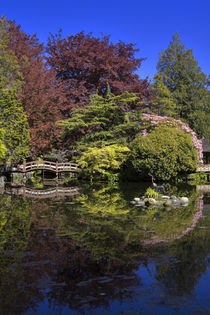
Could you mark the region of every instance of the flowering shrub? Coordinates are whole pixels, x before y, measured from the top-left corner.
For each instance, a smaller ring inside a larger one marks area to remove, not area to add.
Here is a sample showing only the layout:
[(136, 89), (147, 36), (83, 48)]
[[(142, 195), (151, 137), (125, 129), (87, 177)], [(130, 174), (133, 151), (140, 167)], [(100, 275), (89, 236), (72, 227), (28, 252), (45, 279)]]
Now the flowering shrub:
[(145, 112), (142, 116), (142, 120), (144, 128), (142, 131), (142, 135), (145, 136), (151, 131), (155, 129), (157, 126), (164, 125), (169, 127), (173, 127), (176, 129), (181, 129), (185, 131), (186, 132), (191, 134), (193, 143), (198, 152), (197, 156), (199, 163), (203, 163), (202, 142), (197, 137), (195, 132), (186, 124), (180, 120), (165, 116), (160, 116), (149, 114), (145, 114)]
[(171, 126), (166, 126), (161, 124), (149, 131), (146, 136), (140, 133), (138, 137), (130, 143), (131, 152), (129, 159), (137, 175), (141, 177), (148, 177), (149, 173), (154, 175), (157, 180), (175, 180), (177, 177), (182, 176), (195, 171), (198, 165), (197, 154), (197, 150), (194, 145), (190, 134), (179, 128), (175, 128)]

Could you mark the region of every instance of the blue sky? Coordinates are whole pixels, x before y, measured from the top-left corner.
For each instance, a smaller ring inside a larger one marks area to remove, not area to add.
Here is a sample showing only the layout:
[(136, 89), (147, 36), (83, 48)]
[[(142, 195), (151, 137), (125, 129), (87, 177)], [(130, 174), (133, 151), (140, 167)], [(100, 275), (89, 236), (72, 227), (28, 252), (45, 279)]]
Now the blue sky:
[(127, 43), (133, 42), (140, 51), (136, 56), (148, 58), (143, 63), (137, 74), (142, 78), (149, 77), (153, 77), (156, 72), (156, 65), (158, 61), (158, 55), (163, 49), (167, 48), (173, 34), (177, 31), (186, 47), (193, 49), (193, 53), (201, 68), (206, 74), (210, 75), (210, 0), (158, 0), (132, 0), (128, 1), (122, 0), (61, 0), (57, 1), (51, 0), (4, 0), (0, 6), (0, 15), (4, 15), (8, 18), (16, 21), (17, 24), (21, 24), (23, 30), (27, 33), (31, 34), (36, 33), (40, 41), (46, 42), (50, 32), (54, 34), (61, 28), (63, 31), (64, 36), (75, 34), (81, 31), (92, 32), (94, 36), (99, 36), (101, 32), (105, 35), (111, 35), (111, 41), (116, 42), (120, 40)]

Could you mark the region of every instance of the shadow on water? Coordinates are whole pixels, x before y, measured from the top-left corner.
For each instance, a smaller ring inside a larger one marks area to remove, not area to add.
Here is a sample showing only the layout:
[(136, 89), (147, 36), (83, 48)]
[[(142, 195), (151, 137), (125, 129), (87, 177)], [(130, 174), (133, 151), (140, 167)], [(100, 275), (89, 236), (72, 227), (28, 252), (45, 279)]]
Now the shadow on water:
[[(133, 314), (144, 312), (174, 313), (178, 311), (197, 311), (202, 308), (205, 312), (210, 305), (208, 297), (204, 302), (203, 287), (210, 284), (209, 262), (210, 242), (210, 217), (208, 211), (204, 212), (204, 207), (209, 200), (208, 194), (203, 198), (194, 188), (171, 186), (166, 187), (168, 195), (188, 196), (190, 200), (189, 206), (172, 209), (161, 208), (157, 211), (150, 209), (145, 210), (131, 205), (129, 200), (143, 195), (148, 185), (136, 183), (119, 186), (98, 185), (94, 186), (85, 185), (77, 190), (77, 194), (67, 194), (75, 190), (65, 190), (65, 193), (43, 197), (48, 188), (42, 190), (41, 198), (36, 198), (19, 192), (1, 195), (0, 206), (0, 302), (1, 314), (29, 314), (35, 313), (66, 314), (87, 313), (104, 314), (129, 312)], [(204, 275), (209, 275), (204, 280)]]

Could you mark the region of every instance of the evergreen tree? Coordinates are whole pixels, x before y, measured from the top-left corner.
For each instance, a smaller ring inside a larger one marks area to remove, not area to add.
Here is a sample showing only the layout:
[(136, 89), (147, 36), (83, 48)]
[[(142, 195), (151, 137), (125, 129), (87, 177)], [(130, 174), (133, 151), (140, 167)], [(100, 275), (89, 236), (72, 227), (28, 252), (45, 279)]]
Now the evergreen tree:
[(153, 94), (154, 98), (155, 99), (150, 102), (152, 109), (153, 112), (159, 115), (174, 116), (175, 114), (175, 106), (176, 104), (174, 99), (172, 98), (171, 93), (164, 83), (163, 80), (162, 75), (158, 72), (155, 76), (151, 85), (151, 87)]
[(12, 51), (8, 49), (8, 35), (7, 26), (5, 18), (1, 18), (0, 21), (0, 121), (1, 139), (0, 148), (1, 152), (0, 157), (8, 162), (18, 161), (25, 157), (29, 154), (29, 146), (30, 140), (28, 122), (21, 103), (18, 99), (17, 94), (21, 87), (22, 83), (17, 61)]
[(12, 51), (8, 49), (9, 40), (9, 36), (7, 28), (8, 28), (8, 23), (4, 16), (0, 20), (0, 66), (1, 86), (2, 84), (4, 88), (11, 88), (15, 87), (18, 88), (20, 87), (22, 83), (21, 78), (21, 74), (18, 68), (18, 64), (16, 59)]
[(106, 98), (98, 95), (90, 95), (91, 103), (86, 109), (77, 109), (72, 112), (72, 117), (67, 120), (61, 121), (57, 124), (64, 128), (63, 137), (64, 143), (74, 149), (85, 150), (91, 147), (101, 147), (108, 145), (119, 143), (125, 145), (126, 141), (130, 138), (132, 139), (138, 131), (139, 121), (141, 113), (140, 111), (126, 111), (127, 106), (139, 100), (135, 94), (126, 92), (118, 96), (113, 96), (109, 94)]
[(185, 120), (190, 126), (193, 129), (197, 132), (200, 137), (204, 136), (209, 137), (208, 131), (201, 128), (203, 118), (205, 117), (205, 124), (210, 125), (209, 116), (208, 93), (209, 79), (202, 71), (194, 57), (191, 49), (186, 50), (177, 33), (173, 37), (167, 49), (166, 49), (160, 54), (157, 66), (158, 73), (162, 76), (163, 81), (165, 85), (170, 92), (176, 103), (175, 116)]
[(6, 153), (6, 148), (4, 144), (4, 136), (5, 132), (3, 128), (1, 128), (0, 131), (0, 161), (4, 160)]
[(17, 162), (29, 155), (29, 145), (30, 143), (29, 128), (26, 116), (24, 112), (20, 102), (17, 98), (17, 93), (15, 88), (5, 89), (0, 79), (0, 128), (4, 130), (4, 135), (3, 142), (6, 149), (6, 158), (7, 162)]

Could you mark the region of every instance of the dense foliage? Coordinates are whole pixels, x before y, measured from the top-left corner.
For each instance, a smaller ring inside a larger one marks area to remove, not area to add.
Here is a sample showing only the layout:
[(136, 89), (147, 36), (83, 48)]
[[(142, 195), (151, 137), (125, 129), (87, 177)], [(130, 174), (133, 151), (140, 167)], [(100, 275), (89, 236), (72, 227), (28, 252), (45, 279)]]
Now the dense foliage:
[(197, 152), (193, 144), (191, 136), (183, 131), (172, 127), (160, 126), (145, 136), (141, 134), (131, 143), (130, 147), (132, 148), (131, 155), (131, 162), (136, 172), (141, 176), (146, 176), (150, 173), (160, 180), (172, 180), (176, 177), (195, 170), (197, 165)]
[(135, 58), (135, 53), (139, 50), (134, 48), (134, 44), (126, 44), (121, 41), (115, 44), (111, 43), (109, 36), (104, 36), (97, 38), (90, 34), (80, 33), (63, 38), (61, 32), (56, 35), (51, 35), (48, 42), (47, 51), (48, 55), (47, 59), (49, 66), (55, 70), (56, 74), (57, 82), (62, 85), (66, 98), (63, 104), (62, 112), (68, 117), (72, 108), (79, 107), (83, 107), (89, 103), (89, 95), (97, 93), (102, 96), (105, 96), (107, 92), (107, 83), (110, 87), (111, 91), (115, 96), (127, 91), (134, 93), (144, 102), (151, 94), (147, 80), (141, 80), (135, 72), (140, 68), (143, 58)]
[(29, 155), (29, 148), (30, 140), (28, 122), (21, 103), (18, 99), (18, 93), (21, 89), (22, 81), (21, 73), (19, 71), (17, 60), (15, 56), (8, 46), (9, 40), (8, 33), (6, 29), (7, 22), (4, 18), (0, 20), (0, 119), (1, 139), (2, 143), (1, 148), (2, 153), (0, 158), (3, 158), (10, 162), (18, 161)]
[(210, 128), (210, 97), (208, 89), (209, 83), (209, 79), (202, 71), (194, 57), (190, 48), (186, 50), (177, 33), (173, 37), (167, 49), (166, 49), (160, 54), (159, 61), (157, 65), (158, 75), (161, 76), (165, 85), (170, 92), (176, 104), (175, 111), (175, 117), (185, 120), (194, 131), (201, 137), (210, 138), (209, 128)]
[(91, 96), (91, 103), (86, 109), (77, 109), (72, 112), (72, 117), (67, 120), (61, 121), (58, 124), (64, 128), (62, 142), (74, 149), (85, 151), (90, 147), (104, 147), (102, 146), (118, 143), (125, 144), (128, 139), (132, 139), (136, 134), (138, 130), (140, 116), (140, 112), (135, 110), (128, 112), (126, 111), (126, 107), (139, 100), (135, 94), (131, 93), (124, 93), (118, 96), (113, 96), (109, 94), (105, 98), (96, 94)]
[(6, 155), (6, 148), (4, 142), (4, 136), (5, 132), (3, 128), (1, 128), (0, 131), (0, 161), (4, 160), (4, 159)]
[[(198, 160), (202, 162), (201, 144), (193, 130), (197, 132), (199, 136), (210, 137), (210, 94), (208, 90), (209, 81), (206, 75), (202, 72), (194, 58), (191, 50), (186, 50), (178, 35), (174, 35), (169, 47), (161, 53), (157, 67), (158, 72), (150, 86), (147, 80), (140, 79), (136, 72), (142, 64), (143, 59), (134, 57), (137, 51), (134, 44), (126, 44), (121, 41), (113, 45), (109, 36), (95, 37), (91, 34), (80, 33), (63, 38), (61, 32), (50, 36), (46, 49), (35, 35), (28, 35), (14, 22), (2, 17), (0, 23), (0, 96), (1, 158), (12, 161), (17, 161), (29, 155), (29, 127), (31, 136), (30, 153), (33, 158), (40, 154), (44, 154), (58, 148), (65, 150), (69, 148), (79, 153), (86, 153), (81, 158), (83, 164), (87, 163), (90, 174), (98, 167), (98, 173), (105, 175), (99, 166), (103, 159), (96, 162), (93, 158), (101, 157), (101, 153), (104, 149), (105, 159), (109, 160), (108, 156), (113, 153), (113, 161), (121, 160), (120, 151), (114, 150), (118, 147), (127, 148), (130, 143), (136, 143), (141, 139), (142, 143), (153, 136), (157, 143), (157, 155), (152, 162), (158, 163), (161, 145), (158, 138), (161, 128), (170, 129), (172, 141), (179, 159), (172, 157), (169, 164), (175, 161), (177, 165), (174, 170), (163, 162), (165, 175), (158, 174), (158, 178), (167, 179), (195, 168), (193, 162), (194, 152), (198, 150)], [(147, 122), (145, 110), (152, 112), (166, 119), (164, 115), (176, 118), (155, 131), (157, 121)], [(181, 129), (191, 134), (191, 139), (194, 145), (190, 159), (188, 149), (190, 135), (181, 137)], [(113, 173), (117, 170), (110, 162), (106, 162)], [(176, 151), (177, 146), (183, 154), (183, 158)], [(165, 136), (166, 143), (162, 145), (162, 152), (168, 144)], [(149, 165), (144, 171), (144, 174), (153, 166)], [(192, 129), (180, 121), (188, 122)], [(143, 134), (138, 136), (138, 140), (134, 140), (139, 132)], [(58, 138), (60, 129), (61, 134)]]
[(22, 30), (20, 26), (9, 20), (5, 22), (9, 40), (8, 46), (16, 57), (18, 65), (19, 71), (22, 75), (23, 82), (21, 91), (19, 91), (18, 95), (28, 119), (30, 129), (31, 141), (31, 151), (32, 155), (42, 154), (51, 149), (55, 143), (55, 139), (58, 134), (58, 129), (55, 124), (56, 121), (61, 118), (59, 110), (58, 102), (60, 95), (60, 91), (58, 85), (55, 84), (56, 79), (53, 70), (46, 67), (44, 60), (44, 45), (40, 43), (35, 35), (28, 35)]
[(24, 112), (20, 102), (17, 98), (17, 93), (15, 88), (5, 89), (2, 86), (0, 80), (0, 126), (4, 131), (4, 136), (3, 141), (6, 148), (6, 158), (8, 162), (18, 162), (23, 158), (29, 155), (29, 147), (30, 143), (29, 128), (26, 116)]
[(172, 94), (164, 83), (162, 76), (159, 72), (158, 74), (155, 75), (155, 76), (152, 83), (151, 82), (151, 87), (154, 98), (150, 103), (150, 107), (151, 107), (153, 113), (155, 113), (159, 115), (174, 116), (176, 115), (176, 103), (172, 96)]
[(106, 146), (102, 148), (91, 148), (87, 151), (83, 153), (82, 157), (80, 158), (78, 162), (81, 167), (85, 168), (86, 174), (90, 176), (100, 175), (100, 178), (107, 180), (112, 181), (116, 180), (115, 173), (117, 172), (119, 173), (122, 166), (125, 161), (126, 161), (129, 150), (130, 151), (127, 147), (116, 145), (109, 145), (111, 146)]

